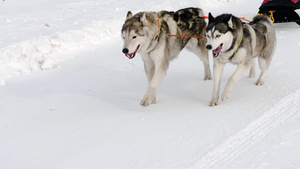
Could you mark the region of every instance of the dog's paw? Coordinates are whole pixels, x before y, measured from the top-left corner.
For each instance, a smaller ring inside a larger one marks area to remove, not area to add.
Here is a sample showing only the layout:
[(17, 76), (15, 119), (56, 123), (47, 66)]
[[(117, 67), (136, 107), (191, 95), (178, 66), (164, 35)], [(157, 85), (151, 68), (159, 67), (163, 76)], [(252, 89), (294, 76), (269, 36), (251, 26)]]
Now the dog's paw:
[(218, 101), (212, 100), (211, 102), (210, 100), (209, 106), (214, 107), (212, 106), (217, 106), (218, 105)]
[(257, 75), (256, 74), (255, 70), (253, 70), (251, 69), (249, 73), (249, 78), (253, 78)]
[(151, 99), (147, 98), (145, 98), (141, 101), (140, 105), (141, 103), (141, 106), (145, 106), (146, 107), (150, 105), (151, 104), (155, 104), (156, 102), (156, 98)]
[(249, 77), (250, 78), (255, 78), (256, 75), (255, 74), (251, 74), (250, 72)]
[(258, 86), (264, 85), (264, 81), (262, 81), (258, 80), (256, 83), (257, 87)]
[(207, 75), (209, 76), (205, 76), (204, 80), (211, 80), (212, 79), (211, 75)]
[(222, 102), (223, 101), (226, 101), (228, 98), (229, 100), (230, 94), (226, 93), (223, 93), (221, 97)]

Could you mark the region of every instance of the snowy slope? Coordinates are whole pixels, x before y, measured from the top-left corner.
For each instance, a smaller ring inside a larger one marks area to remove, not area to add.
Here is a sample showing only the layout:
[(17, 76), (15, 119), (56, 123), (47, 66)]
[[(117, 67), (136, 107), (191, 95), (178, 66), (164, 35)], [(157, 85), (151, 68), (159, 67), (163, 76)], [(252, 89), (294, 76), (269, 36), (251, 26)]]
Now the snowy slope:
[[(173, 1), (169, 0), (162, 2), (154, 0), (148, 2), (132, 0), (121, 2), (114, 0), (103, 1), (95, 0), (72, 0), (58, 1), (30, 0), (26, 1), (16, 0), (0, 1), (0, 81), (2, 85), (0, 89), (0, 169), (87, 169), (134, 169), (156, 169), (240, 168), (267, 169), (300, 168), (299, 148), (300, 130), (299, 120), (300, 82), (299, 65), (300, 27), (293, 23), (275, 25), (278, 42), (277, 48), (264, 86), (254, 86), (255, 79), (243, 78), (236, 85), (230, 99), (215, 107), (208, 107), (213, 85), (213, 81), (203, 81), (203, 69), (202, 64), (197, 57), (184, 50), (177, 59), (171, 63), (168, 73), (158, 91), (157, 103), (146, 108), (139, 105), (147, 86), (142, 60), (138, 56), (130, 61), (121, 53), (122, 45), (120, 30), (128, 10), (135, 12), (143, 10), (176, 10), (183, 7), (196, 6), (203, 8), (205, 13), (211, 12), (215, 15), (227, 12), (240, 16), (255, 16), (261, 0), (250, 1), (204, 0)], [(222, 82), (222, 87), (235, 69), (234, 65), (226, 65)]]

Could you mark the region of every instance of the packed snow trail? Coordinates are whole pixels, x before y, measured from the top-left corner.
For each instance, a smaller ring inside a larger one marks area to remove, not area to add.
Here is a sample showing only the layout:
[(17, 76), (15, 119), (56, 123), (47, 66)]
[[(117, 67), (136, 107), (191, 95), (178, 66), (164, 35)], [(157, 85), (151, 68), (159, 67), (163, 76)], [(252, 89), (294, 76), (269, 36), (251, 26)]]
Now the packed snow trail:
[(282, 124), (286, 123), (289, 119), (299, 112), (300, 108), (300, 90), (287, 96), (274, 105), (270, 106), (267, 110), (263, 110), (264, 114), (260, 117), (254, 120), (248, 125), (243, 129), (234, 135), (230, 137), (220, 145), (215, 148), (204, 156), (202, 158), (195, 166), (191, 167), (191, 169), (196, 169), (231, 168), (234, 161), (236, 161), (238, 156), (241, 154), (243, 154), (255, 146), (260, 143), (263, 138), (268, 136), (270, 133), (279, 128)]

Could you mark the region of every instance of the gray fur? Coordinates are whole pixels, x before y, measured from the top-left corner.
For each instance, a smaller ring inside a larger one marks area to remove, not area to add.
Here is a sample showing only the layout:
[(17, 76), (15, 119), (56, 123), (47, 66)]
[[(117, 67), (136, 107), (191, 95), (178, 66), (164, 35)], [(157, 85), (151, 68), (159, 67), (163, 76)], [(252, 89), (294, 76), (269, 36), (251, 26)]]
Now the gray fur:
[(215, 106), (218, 104), (221, 80), (223, 69), (226, 63), (237, 64), (237, 69), (228, 81), (221, 98), (222, 101), (226, 100), (229, 98), (234, 85), (250, 67), (249, 77), (253, 78), (255, 75), (255, 63), (254, 58), (258, 57), (259, 66), (261, 70), (261, 73), (255, 85), (263, 85), (267, 71), (271, 62), (276, 46), (276, 38), (274, 28), (273, 29), (271, 19), (266, 16), (256, 16), (250, 24), (244, 24), (237, 18), (229, 14), (224, 14), (219, 16), (214, 19), (210, 13), (209, 16), (209, 24), (206, 30), (208, 38), (207, 48), (213, 50), (214, 62), (214, 88), (212, 98), (209, 104), (211, 106)]
[[(141, 12), (134, 15), (130, 12), (127, 13), (126, 20), (121, 30), (123, 41), (124, 39), (123, 53), (131, 59), (135, 56), (136, 53), (140, 53), (144, 62), (145, 71), (149, 82), (149, 87), (144, 97), (141, 102), (141, 105), (147, 106), (156, 102), (156, 93), (158, 88), (164, 77), (169, 66), (169, 62), (178, 56), (181, 50), (186, 47), (189, 50), (196, 54), (203, 62), (205, 70), (204, 73), (204, 79), (207, 80), (211, 79), (211, 73), (209, 65), (208, 50), (205, 48), (206, 42), (205, 34), (206, 24), (203, 18), (203, 13), (201, 9), (197, 8), (187, 8), (174, 12), (170, 11), (152, 12)], [(203, 36), (203, 39), (191, 38), (187, 37), (183, 39), (182, 37), (169, 37), (169, 35), (180, 35)], [(158, 17), (160, 21), (158, 25)]]

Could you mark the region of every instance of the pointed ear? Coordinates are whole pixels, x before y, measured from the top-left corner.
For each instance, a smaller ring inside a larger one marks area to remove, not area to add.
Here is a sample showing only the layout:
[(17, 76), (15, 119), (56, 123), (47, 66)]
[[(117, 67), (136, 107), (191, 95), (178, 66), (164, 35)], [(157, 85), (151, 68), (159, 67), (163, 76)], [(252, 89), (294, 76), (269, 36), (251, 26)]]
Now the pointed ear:
[(130, 12), (129, 10), (126, 17), (126, 21), (127, 20), (133, 17), (131, 10)]
[(230, 15), (229, 18), (228, 23), (228, 25), (232, 30), (233, 28), (232, 15)]
[(145, 26), (149, 25), (148, 24), (147, 17), (146, 19), (146, 14), (144, 12), (143, 15), (140, 21), (141, 21), (141, 23)]
[(214, 18), (210, 12), (208, 18), (209, 19), (209, 23), (213, 22), (214, 20)]

